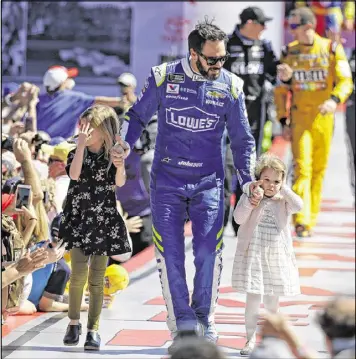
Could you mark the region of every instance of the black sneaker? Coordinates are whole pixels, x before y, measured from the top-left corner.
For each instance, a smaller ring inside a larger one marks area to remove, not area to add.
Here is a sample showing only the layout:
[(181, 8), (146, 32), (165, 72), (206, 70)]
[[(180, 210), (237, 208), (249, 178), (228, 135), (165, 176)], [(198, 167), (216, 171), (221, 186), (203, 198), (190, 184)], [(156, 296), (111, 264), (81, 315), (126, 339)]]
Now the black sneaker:
[(168, 354), (171, 355), (175, 352), (177, 348), (180, 344), (182, 340), (183, 339), (189, 337), (197, 337), (198, 335), (196, 331), (194, 330), (186, 330), (184, 331), (179, 331), (174, 339), (172, 343), (168, 348)]
[(84, 346), (84, 350), (96, 351), (100, 350), (101, 339), (99, 333), (95, 331), (91, 331), (87, 333), (86, 340)]
[(304, 225), (298, 224), (295, 228), (296, 236), (299, 238), (303, 238), (310, 237), (310, 232), (306, 229)]
[(82, 327), (80, 323), (77, 325), (68, 325), (67, 329), (63, 342), (65, 346), (76, 346), (79, 342), (79, 338), (82, 333)]

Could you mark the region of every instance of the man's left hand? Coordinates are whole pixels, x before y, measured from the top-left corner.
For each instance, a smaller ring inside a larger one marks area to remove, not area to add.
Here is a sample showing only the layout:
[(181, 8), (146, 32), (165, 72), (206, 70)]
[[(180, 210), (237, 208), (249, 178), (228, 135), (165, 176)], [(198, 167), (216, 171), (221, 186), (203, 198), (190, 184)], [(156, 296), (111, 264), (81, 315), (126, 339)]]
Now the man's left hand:
[(336, 111), (337, 107), (337, 103), (332, 99), (327, 99), (323, 104), (319, 106), (319, 110), (322, 115), (324, 115), (328, 113), (333, 113)]
[(287, 64), (284, 63), (282, 64), (277, 65), (277, 75), (280, 80), (285, 82), (289, 81), (292, 77), (293, 75), (293, 71), (291, 67)]

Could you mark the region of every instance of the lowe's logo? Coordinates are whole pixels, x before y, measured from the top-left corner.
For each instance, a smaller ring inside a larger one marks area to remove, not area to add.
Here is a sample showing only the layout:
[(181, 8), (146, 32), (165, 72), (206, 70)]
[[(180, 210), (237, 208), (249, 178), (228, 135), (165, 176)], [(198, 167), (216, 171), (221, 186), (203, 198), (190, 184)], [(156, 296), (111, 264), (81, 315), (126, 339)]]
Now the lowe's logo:
[(200, 132), (205, 131), (214, 130), (219, 120), (220, 116), (214, 114), (210, 114), (194, 106), (195, 107), (190, 107), (181, 109), (177, 109), (173, 108), (166, 109), (166, 120), (167, 124), (186, 130), (193, 132)]

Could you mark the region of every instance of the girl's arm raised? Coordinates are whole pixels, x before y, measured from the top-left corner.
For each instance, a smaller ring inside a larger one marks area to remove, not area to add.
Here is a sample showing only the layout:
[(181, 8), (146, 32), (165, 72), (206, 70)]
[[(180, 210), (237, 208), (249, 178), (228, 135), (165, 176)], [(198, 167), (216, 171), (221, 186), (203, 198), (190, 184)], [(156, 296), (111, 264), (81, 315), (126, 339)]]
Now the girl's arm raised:
[(298, 195), (291, 189), (285, 185), (283, 185), (280, 192), (283, 197), (284, 197), (286, 201), (286, 205), (287, 213), (289, 214), (293, 214), (298, 212), (302, 209), (303, 205), (303, 201), (301, 197)]
[(90, 128), (90, 122), (89, 122), (82, 124), (80, 130), (78, 134), (77, 148), (73, 159), (70, 165), (69, 174), (70, 178), (73, 180), (77, 181), (79, 178), (81, 173), (84, 155), (85, 146), (88, 138), (89, 138), (90, 134), (90, 133), (94, 130)]
[(69, 173), (69, 177), (73, 180), (78, 181), (78, 180), (80, 176), (83, 162), (84, 152), (85, 147), (83, 146), (79, 146), (78, 142), (78, 146), (75, 152), (74, 157), (70, 165)]

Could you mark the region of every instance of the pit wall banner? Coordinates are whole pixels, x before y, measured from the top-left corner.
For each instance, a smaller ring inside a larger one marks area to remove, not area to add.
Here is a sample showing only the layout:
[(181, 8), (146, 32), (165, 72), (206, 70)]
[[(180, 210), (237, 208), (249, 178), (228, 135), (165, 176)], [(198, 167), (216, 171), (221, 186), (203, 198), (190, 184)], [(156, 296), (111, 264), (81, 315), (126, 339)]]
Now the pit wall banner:
[[(145, 79), (148, 75), (151, 67), (162, 62), (185, 56), (188, 51), (187, 37), (199, 21), (203, 21), (206, 15), (210, 19), (214, 18), (216, 24), (230, 35), (239, 21), (239, 15), (245, 7), (257, 5), (253, 2), (229, 2), (219, 1), (211, 2), (185, 1), (183, 2), (130, 2), (133, 9), (133, 14), (131, 34), (131, 70), (138, 80), (138, 87), (141, 88)], [(284, 6), (283, 2), (259, 2), (258, 6), (265, 12), (266, 16), (274, 18), (268, 24), (263, 36), (272, 41), (273, 47), (278, 57), (283, 43)]]

